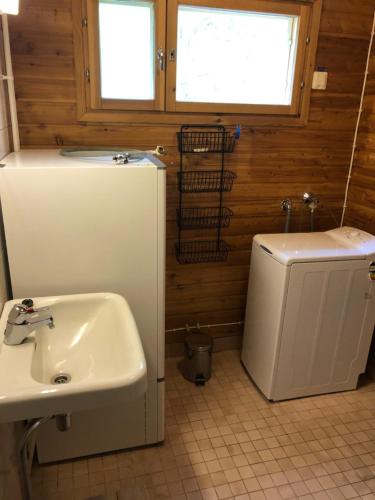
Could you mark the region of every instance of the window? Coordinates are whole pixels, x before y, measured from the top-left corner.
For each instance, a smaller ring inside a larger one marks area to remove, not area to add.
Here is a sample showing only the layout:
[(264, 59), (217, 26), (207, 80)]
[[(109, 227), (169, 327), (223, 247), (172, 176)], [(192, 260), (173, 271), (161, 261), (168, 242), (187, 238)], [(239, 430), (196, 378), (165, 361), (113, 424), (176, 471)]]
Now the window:
[[(139, 0), (87, 0), (83, 2), (82, 27), (87, 33), (84, 42), (86, 84), (85, 93), (92, 109), (160, 110), (164, 109), (164, 96), (165, 74), (164, 67), (157, 65), (157, 50), (164, 56), (165, 36), (165, 1)], [(79, 59), (77, 48), (76, 55)]]
[(180, 113), (219, 113), (265, 115), (300, 117), (307, 109), (321, 5), (321, 0), (290, 1), (284, 0), (161, 0), (81, 0), (80, 9), (75, 8), (75, 16), (80, 25), (80, 35), (75, 37), (77, 65), (81, 81), (79, 92), (82, 112), (128, 110)]
[(104, 0), (99, 0), (99, 37), (100, 59), (100, 80), (101, 98), (106, 99), (139, 100), (153, 100), (155, 92), (154, 83), (154, 52), (155, 48), (154, 31), (154, 7), (152, 2), (131, 2)]
[(289, 105), (291, 102), (298, 33), (299, 17), (287, 15), (261, 14), (253, 12), (203, 8), (182, 5), (178, 7), (177, 65), (176, 76), (176, 102), (232, 103), (243, 104), (278, 104)]

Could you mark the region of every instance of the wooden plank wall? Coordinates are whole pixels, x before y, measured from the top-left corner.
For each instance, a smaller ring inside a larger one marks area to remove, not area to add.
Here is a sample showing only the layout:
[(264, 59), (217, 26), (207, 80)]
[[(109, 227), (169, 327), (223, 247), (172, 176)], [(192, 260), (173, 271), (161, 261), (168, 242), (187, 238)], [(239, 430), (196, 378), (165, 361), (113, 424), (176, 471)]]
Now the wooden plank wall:
[[(358, 109), (375, 0), (324, 0), (316, 65), (326, 67), (329, 72), (327, 91), (313, 91), (308, 126), (301, 128), (275, 127), (244, 127), (236, 152), (228, 157), (228, 167), (237, 173), (237, 180), (232, 192), (225, 196), (226, 203), (235, 213), (231, 226), (224, 231), (224, 237), (233, 249), (227, 263), (179, 266), (172, 250), (176, 237), (175, 210), (177, 201), (176, 174), (178, 159), (175, 134), (178, 126), (131, 126), (124, 124), (84, 124), (77, 122), (71, 14), (71, 0), (22, 0), (20, 16), (11, 18), (11, 38), (22, 147), (55, 147), (59, 145), (122, 145), (139, 148), (149, 148), (161, 143), (170, 150), (165, 159), (168, 169), (167, 208), (167, 285), (166, 328), (170, 329), (198, 322), (202, 324), (237, 322), (244, 320), (245, 303), (252, 236), (257, 233), (282, 232), (284, 220), (280, 207), (281, 199), (288, 197), (294, 201), (295, 209), (292, 230), (299, 231), (308, 229), (308, 215), (300, 200), (304, 191), (311, 190), (321, 199), (316, 222), (317, 229), (331, 228), (338, 225), (342, 206), (353, 135)], [(210, 329), (219, 348), (239, 344), (242, 325)], [(170, 333), (167, 337), (167, 353), (176, 352), (183, 338), (182, 334)]]
[[(347, 205), (344, 221), (346, 225), (357, 227), (375, 235), (375, 44), (373, 40), (371, 48), (369, 70), (365, 91), (364, 99), (359, 127), (352, 173), (349, 186)], [(375, 335), (374, 335), (370, 351), (366, 373), (375, 379)]]
[(375, 235), (375, 43), (372, 44), (369, 71), (365, 92), (363, 107), (357, 139), (355, 156), (349, 189), (347, 207), (345, 219), (345, 224), (361, 228)]

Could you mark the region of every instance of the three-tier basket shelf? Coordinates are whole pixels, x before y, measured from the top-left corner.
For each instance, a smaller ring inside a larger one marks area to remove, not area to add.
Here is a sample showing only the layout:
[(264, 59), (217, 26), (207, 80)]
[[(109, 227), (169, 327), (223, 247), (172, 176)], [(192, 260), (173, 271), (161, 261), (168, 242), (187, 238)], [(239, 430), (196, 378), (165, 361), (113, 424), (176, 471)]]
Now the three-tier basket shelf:
[[(236, 135), (226, 130), (225, 126), (199, 125), (182, 125), (177, 135), (180, 158), (180, 168), (177, 176), (179, 195), (179, 206), (177, 210), (178, 240), (175, 247), (177, 261), (182, 264), (226, 261), (230, 247), (222, 238), (222, 228), (228, 227), (233, 213), (228, 207), (223, 206), (223, 193), (231, 191), (233, 182), (236, 177), (235, 173), (225, 169), (225, 153), (233, 152), (236, 140)], [(199, 166), (199, 170), (189, 168), (187, 158), (191, 155), (212, 155), (216, 155), (217, 163), (214, 169), (209, 169)], [(215, 230), (215, 236), (208, 239), (193, 239), (183, 240), (183, 234), (184, 230)], [(218, 197), (216, 203), (209, 206), (197, 203), (196, 194), (217, 193)], [(189, 200), (194, 205), (189, 207)], [(194, 194), (193, 198), (188, 195)]]

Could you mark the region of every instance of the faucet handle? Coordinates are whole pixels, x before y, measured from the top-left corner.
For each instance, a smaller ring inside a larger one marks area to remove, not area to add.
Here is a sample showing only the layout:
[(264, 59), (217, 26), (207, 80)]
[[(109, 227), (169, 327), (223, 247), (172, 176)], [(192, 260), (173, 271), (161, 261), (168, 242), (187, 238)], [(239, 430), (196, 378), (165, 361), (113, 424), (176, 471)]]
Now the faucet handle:
[(38, 313), (44, 311), (48, 311), (50, 307), (46, 307), (34, 308), (33, 305), (34, 303), (32, 299), (24, 299), (21, 303), (15, 304), (9, 314), (8, 319), (8, 323), (18, 324), (22, 324), (27, 321), (31, 314)]
[(319, 202), (319, 198), (314, 194), (313, 193), (305, 192), (303, 195), (302, 199), (303, 203), (307, 205), (312, 211), (316, 209)]
[(34, 302), (32, 299), (28, 298), (22, 301), (22, 305), (26, 306), (27, 307), (27, 311), (26, 312), (31, 314), (34, 313), (50, 310), (48, 306), (38, 308), (34, 308)]
[(36, 313), (45, 311), (49, 311), (51, 309), (47, 306), (43, 306), (45, 307), (35, 308), (31, 308), (30, 313)]
[(30, 310), (26, 305), (22, 304), (15, 304), (9, 314), (8, 318), (8, 322), (18, 324), (22, 324), (25, 320), (26, 315), (29, 314)]
[(31, 298), (27, 298), (22, 301), (22, 304), (29, 308), (33, 307), (34, 303), (34, 302)]

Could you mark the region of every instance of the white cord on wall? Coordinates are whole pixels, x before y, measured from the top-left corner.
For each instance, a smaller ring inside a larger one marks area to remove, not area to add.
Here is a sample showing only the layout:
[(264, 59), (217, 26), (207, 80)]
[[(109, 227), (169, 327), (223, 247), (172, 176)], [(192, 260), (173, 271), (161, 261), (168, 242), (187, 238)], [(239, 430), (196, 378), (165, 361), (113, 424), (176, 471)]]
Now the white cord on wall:
[(7, 80), (9, 105), (11, 121), (13, 144), (13, 151), (20, 151), (20, 142), (18, 122), (17, 113), (14, 80), (11, 57), (8, 21), (6, 14), (2, 14), (1, 17), (2, 21), (3, 41), (4, 46), (5, 66), (6, 75), (0, 75), (0, 80)]
[(371, 55), (372, 46), (374, 37), (375, 23), (375, 10), (374, 12), (372, 30), (369, 45), (367, 57), (366, 67), (363, 84), (358, 115), (356, 125), (354, 136), (350, 163), (349, 167), (347, 180), (344, 201), (342, 213), (340, 226), (343, 226), (347, 204), (349, 189), (352, 173), (357, 142), (358, 134), (359, 127), (363, 109), (363, 103), (364, 99), (370, 61)]

